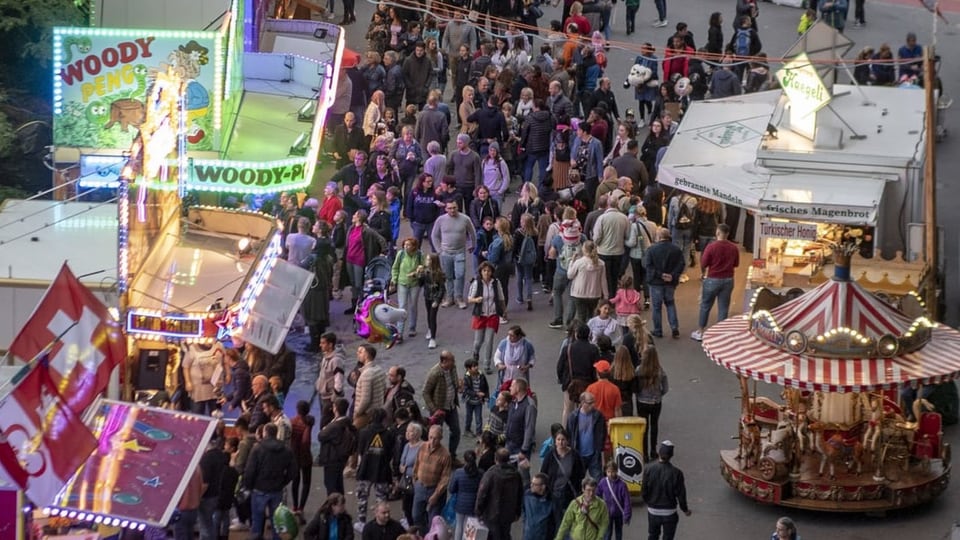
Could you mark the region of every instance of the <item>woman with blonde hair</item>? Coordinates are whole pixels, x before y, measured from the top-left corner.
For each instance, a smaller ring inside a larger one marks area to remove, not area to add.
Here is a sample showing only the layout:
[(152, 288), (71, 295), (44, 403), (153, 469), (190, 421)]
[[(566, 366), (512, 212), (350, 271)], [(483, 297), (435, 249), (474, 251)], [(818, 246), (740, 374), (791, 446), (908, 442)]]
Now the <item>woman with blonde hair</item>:
[(661, 365), (657, 349), (651, 346), (644, 349), (641, 355), (641, 363), (637, 370), (638, 379), (637, 408), (637, 415), (646, 419), (646, 430), (642, 445), (645, 462), (652, 458), (650, 451), (656, 448), (658, 437), (658, 423), (662, 405), (662, 398), (669, 390), (668, 378)]
[[(513, 253), (515, 245), (510, 222), (503, 216), (496, 218), (495, 225), (496, 234), (488, 249), (487, 260), (494, 268), (494, 275), (501, 285), (504, 291), (509, 291), (509, 280), (515, 269)], [(505, 301), (503, 317), (500, 324), (507, 324), (506, 310), (507, 302)]]
[(474, 104), (474, 98), (476, 91), (473, 86), (467, 85), (462, 88), (462, 101), (459, 107), (458, 112), (460, 123), (460, 127), (459, 132), (467, 134), (474, 138), (478, 125), (476, 122), (469, 122), (467, 119), (476, 112), (476, 108)]
[(525, 182), (520, 189), (519, 197), (512, 210), (510, 222), (514, 229), (519, 229), (521, 225), (520, 219), (522, 215), (528, 213), (533, 215), (535, 222), (544, 211), (544, 204), (539, 197), (539, 193), (537, 187), (531, 182)]
[(622, 402), (622, 416), (633, 416), (634, 404), (634, 396), (638, 389), (638, 384), (639, 379), (636, 376), (635, 369), (629, 349), (624, 344), (617, 347), (613, 363), (611, 367), (611, 380), (620, 390)]
[(654, 346), (653, 336), (648, 329), (647, 322), (641, 315), (634, 314), (627, 317), (627, 330), (624, 334), (622, 344), (627, 347), (631, 355), (634, 366), (640, 365), (640, 352), (651, 346)]
[(385, 94), (381, 89), (373, 92), (364, 114), (362, 129), (369, 143), (376, 135), (377, 129), (377, 124), (382, 121), (385, 105)]
[(600, 299), (610, 297), (607, 289), (606, 270), (603, 261), (599, 259), (594, 241), (586, 241), (581, 248), (582, 256), (573, 262), (567, 270), (567, 276), (570, 281), (570, 295), (574, 305), (575, 318), (581, 321), (589, 321)]

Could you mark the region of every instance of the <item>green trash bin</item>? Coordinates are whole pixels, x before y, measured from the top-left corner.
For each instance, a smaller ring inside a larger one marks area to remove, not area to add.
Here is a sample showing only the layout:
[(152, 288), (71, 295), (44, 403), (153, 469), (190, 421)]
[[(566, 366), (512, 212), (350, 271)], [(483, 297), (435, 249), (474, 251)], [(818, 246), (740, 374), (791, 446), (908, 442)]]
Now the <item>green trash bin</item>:
[(612, 448), (613, 458), (618, 465), (619, 475), (627, 484), (631, 498), (639, 498), (641, 489), (644, 464), (642, 449), (646, 428), (646, 421), (644, 417), (617, 417), (610, 420), (608, 426)]

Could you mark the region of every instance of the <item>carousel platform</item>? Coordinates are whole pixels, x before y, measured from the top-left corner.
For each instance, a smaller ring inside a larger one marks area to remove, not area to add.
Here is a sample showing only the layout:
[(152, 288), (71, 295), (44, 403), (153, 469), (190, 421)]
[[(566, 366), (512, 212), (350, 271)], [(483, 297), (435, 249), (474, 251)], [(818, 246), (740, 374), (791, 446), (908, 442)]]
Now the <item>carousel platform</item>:
[(819, 475), (820, 457), (814, 453), (802, 456), (798, 475), (792, 478), (784, 472), (766, 481), (758, 466), (745, 468), (742, 461), (737, 458), (737, 450), (721, 450), (721, 474), (729, 485), (744, 495), (761, 503), (811, 510), (835, 512), (881, 512), (918, 505), (932, 500), (944, 491), (948, 484), (951, 468), (949, 461), (934, 459), (923, 461), (908, 461), (906, 469), (887, 467), (882, 480), (874, 479), (874, 469), (866, 462), (860, 475), (847, 471), (845, 466), (837, 465), (835, 478), (831, 480), (828, 470)]

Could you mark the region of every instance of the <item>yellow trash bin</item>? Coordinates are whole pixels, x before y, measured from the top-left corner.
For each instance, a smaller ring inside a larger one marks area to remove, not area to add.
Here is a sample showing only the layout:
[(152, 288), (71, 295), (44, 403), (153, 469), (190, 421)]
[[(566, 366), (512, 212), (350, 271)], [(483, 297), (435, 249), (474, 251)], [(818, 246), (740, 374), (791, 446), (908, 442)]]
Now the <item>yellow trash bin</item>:
[(629, 492), (632, 498), (639, 497), (642, 483), (642, 476), (644, 464), (642, 449), (642, 443), (646, 429), (646, 420), (642, 417), (617, 417), (610, 420), (608, 424), (614, 459), (618, 466), (620, 478), (624, 480), (627, 484)]

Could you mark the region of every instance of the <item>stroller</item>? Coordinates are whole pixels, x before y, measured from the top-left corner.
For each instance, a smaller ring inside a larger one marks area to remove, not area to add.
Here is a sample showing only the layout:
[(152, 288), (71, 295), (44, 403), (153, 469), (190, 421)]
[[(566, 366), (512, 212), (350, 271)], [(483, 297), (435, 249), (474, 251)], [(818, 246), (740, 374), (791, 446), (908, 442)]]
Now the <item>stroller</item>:
[(392, 265), (386, 256), (379, 256), (370, 260), (364, 268), (363, 298), (376, 294), (381, 295), (386, 300), (388, 293), (388, 287), (391, 279)]

